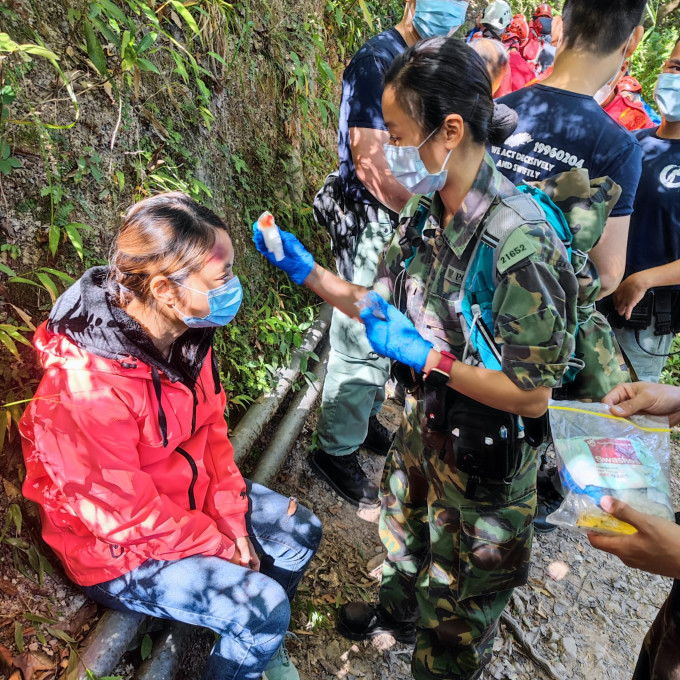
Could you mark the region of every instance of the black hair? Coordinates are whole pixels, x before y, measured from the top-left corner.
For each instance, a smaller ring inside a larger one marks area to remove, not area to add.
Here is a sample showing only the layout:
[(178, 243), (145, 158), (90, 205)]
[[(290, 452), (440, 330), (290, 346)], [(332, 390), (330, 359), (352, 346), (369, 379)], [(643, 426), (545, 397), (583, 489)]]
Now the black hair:
[(584, 50), (602, 56), (607, 56), (619, 48), (629, 37), (637, 26), (641, 24), (646, 5), (646, 0), (572, 0), (566, 0), (563, 11), (563, 40), (565, 47)]
[(404, 111), (420, 125), (427, 136), (442, 125), (448, 115), (455, 113), (462, 117), (476, 143), (481, 144), (488, 142), (499, 144), (507, 137), (507, 132), (499, 130), (494, 121), (494, 106), (491, 89), (491, 81), (485, 62), (476, 52), (460, 39), (436, 37), (419, 42), (408, 48), (394, 60), (385, 77), (384, 85), (393, 87), (397, 98)]

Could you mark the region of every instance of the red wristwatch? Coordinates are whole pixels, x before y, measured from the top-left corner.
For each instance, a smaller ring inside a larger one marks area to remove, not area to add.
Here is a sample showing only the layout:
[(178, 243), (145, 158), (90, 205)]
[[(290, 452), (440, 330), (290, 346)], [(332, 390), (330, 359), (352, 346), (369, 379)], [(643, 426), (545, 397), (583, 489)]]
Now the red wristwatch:
[(449, 352), (443, 351), (439, 362), (436, 366), (432, 368), (428, 374), (424, 378), (424, 382), (429, 385), (436, 387), (440, 387), (446, 385), (450, 379), (450, 374), (453, 363), (457, 360), (455, 356)]

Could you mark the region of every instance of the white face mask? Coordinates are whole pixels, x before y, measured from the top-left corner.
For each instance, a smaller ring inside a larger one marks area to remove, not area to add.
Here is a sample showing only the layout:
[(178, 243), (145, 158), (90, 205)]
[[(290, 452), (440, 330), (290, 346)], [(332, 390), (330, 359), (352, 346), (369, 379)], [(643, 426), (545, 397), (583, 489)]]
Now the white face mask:
[(661, 73), (658, 78), (654, 93), (654, 97), (660, 112), (668, 122), (680, 122), (680, 73)]
[(618, 67), (614, 74), (593, 96), (595, 100), (599, 105), (603, 105), (613, 93), (613, 83), (616, 79), (626, 59), (626, 55), (631, 39), (632, 41), (633, 34), (632, 33), (627, 41), (623, 51), (623, 55)]
[(400, 147), (388, 144), (384, 144), (384, 151), (388, 165), (395, 179), (411, 193), (416, 194), (429, 194), (442, 189), (445, 185), (448, 173), (446, 166), (454, 149), (450, 150), (439, 172), (430, 174), (421, 158), (419, 150), (431, 137), (440, 130), (441, 126), (434, 130), (419, 146), (408, 146)]

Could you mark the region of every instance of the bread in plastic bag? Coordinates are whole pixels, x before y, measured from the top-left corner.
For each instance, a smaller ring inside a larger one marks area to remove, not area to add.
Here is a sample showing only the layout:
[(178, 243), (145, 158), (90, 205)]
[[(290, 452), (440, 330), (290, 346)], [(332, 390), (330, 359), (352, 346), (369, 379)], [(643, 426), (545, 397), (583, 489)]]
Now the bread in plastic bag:
[(624, 502), (640, 512), (674, 521), (670, 484), (670, 431), (667, 418), (639, 415), (626, 419), (612, 415), (606, 404), (563, 401), (551, 401), (549, 409), (551, 427), (560, 478), (566, 496), (558, 509), (546, 518), (553, 524), (578, 531), (611, 534), (628, 534), (636, 532), (635, 528), (605, 512), (598, 506), (603, 496), (611, 496)]

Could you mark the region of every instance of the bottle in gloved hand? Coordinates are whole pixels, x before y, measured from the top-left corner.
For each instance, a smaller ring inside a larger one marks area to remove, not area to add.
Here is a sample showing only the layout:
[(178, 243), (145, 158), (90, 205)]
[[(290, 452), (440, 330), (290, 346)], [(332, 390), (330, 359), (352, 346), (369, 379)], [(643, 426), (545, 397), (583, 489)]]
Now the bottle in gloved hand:
[(264, 211), (257, 220), (257, 226), (263, 236), (267, 250), (272, 253), (277, 261), (281, 261), (284, 257), (284, 251), (281, 236), (278, 227), (275, 223), (273, 215), (267, 211)]

